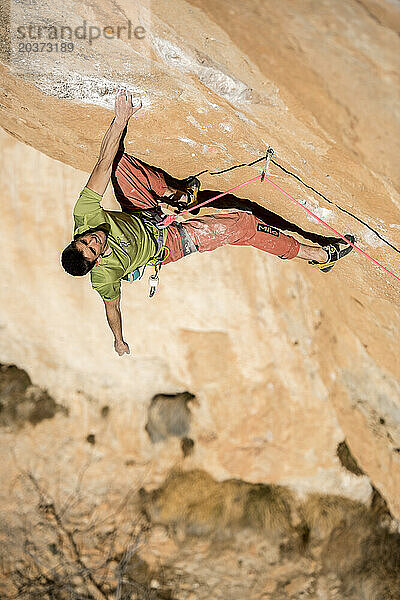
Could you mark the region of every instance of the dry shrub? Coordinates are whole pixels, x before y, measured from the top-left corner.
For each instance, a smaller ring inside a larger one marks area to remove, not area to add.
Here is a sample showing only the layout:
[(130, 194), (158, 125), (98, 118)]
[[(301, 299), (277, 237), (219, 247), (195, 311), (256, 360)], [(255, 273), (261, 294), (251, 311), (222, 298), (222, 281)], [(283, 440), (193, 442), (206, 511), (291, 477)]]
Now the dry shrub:
[(378, 525), (372, 512), (358, 519), (341, 523), (338, 527), (334, 529), (324, 546), (322, 557), (323, 567), (328, 572), (335, 572), (342, 582), (342, 592), (344, 597), (350, 599), (355, 598), (362, 600), (400, 600), (400, 535), (396, 533), (390, 533), (386, 528)]
[[(345, 497), (319, 494), (311, 494), (299, 505), (289, 489), (278, 485), (253, 484), (238, 480), (216, 481), (204, 471), (194, 470), (189, 472), (173, 471), (160, 488), (148, 493), (142, 490), (142, 504), (151, 522), (165, 526), (182, 541), (188, 536), (206, 536), (216, 539), (227, 538), (245, 529), (255, 531), (266, 538), (271, 544), (279, 543), (282, 549), (297, 552), (301, 549), (322, 555), (322, 577), (333, 575), (340, 580), (342, 597), (348, 600), (400, 600), (400, 535), (389, 531), (384, 525), (387, 519), (387, 507), (375, 498), (371, 508)], [(302, 546), (299, 542), (306, 539), (305, 532), (309, 532), (309, 545)]]
[(325, 540), (333, 530), (343, 522), (347, 523), (364, 517), (368, 512), (367, 507), (359, 502), (340, 496), (313, 493), (308, 495), (307, 499), (303, 502), (300, 508), (300, 513), (304, 522), (307, 526), (310, 532), (310, 539)]
[(142, 491), (142, 500), (144, 509), (153, 523), (165, 525), (180, 536), (192, 535), (197, 536), (216, 534), (231, 534), (235, 529), (250, 528), (269, 533), (270, 536), (282, 536), (294, 531), (292, 524), (291, 513), (294, 503), (294, 498), (290, 491), (282, 486), (258, 484), (253, 484), (238, 480), (229, 480), (219, 483), (202, 470), (193, 470), (188, 472), (174, 471), (170, 474), (161, 488), (149, 493)]
[(21, 475), (18, 484), (21, 489), (20, 503), (16, 502), (15, 513), (9, 521), (0, 524), (0, 563), (4, 577), (0, 582), (0, 597), (5, 599), (34, 600), (152, 600), (174, 596), (161, 596), (149, 586), (149, 570), (138, 555), (146, 540), (147, 524), (128, 508), (128, 497), (135, 496), (133, 492), (113, 502), (108, 489), (107, 497), (92, 496), (84, 487), (80, 479), (72, 492), (57, 499), (49, 491), (50, 485), (29, 472)]

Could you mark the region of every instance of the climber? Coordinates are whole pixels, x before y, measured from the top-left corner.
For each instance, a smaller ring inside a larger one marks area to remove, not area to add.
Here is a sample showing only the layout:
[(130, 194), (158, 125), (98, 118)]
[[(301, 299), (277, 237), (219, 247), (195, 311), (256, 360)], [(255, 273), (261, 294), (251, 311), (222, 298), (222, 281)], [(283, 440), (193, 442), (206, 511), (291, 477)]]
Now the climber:
[[(336, 262), (351, 250), (351, 246), (339, 241), (323, 247), (305, 245), (248, 212), (239, 211), (223, 214), (203, 216), (172, 224), (166, 229), (157, 229), (156, 222), (162, 214), (159, 203), (164, 202), (172, 206), (183, 196), (189, 202), (198, 186), (193, 178), (179, 180), (123, 152), (121, 144), (128, 121), (141, 107), (141, 103), (133, 107), (132, 94), (123, 90), (118, 92), (115, 102), (115, 116), (102, 141), (98, 160), (74, 208), (74, 239), (62, 252), (61, 262), (65, 270), (72, 275), (85, 275), (90, 271), (92, 287), (99, 293), (104, 302), (107, 321), (114, 336), (114, 347), (118, 355), (130, 354), (129, 346), (123, 338), (120, 304), (121, 279), (128, 279), (141, 267), (153, 261), (158, 267), (176, 261), (193, 252), (211, 251), (223, 245), (251, 246), (285, 259), (300, 258), (307, 260), (324, 271), (330, 270)], [(116, 197), (122, 208), (122, 212), (105, 210), (99, 205), (111, 177)]]

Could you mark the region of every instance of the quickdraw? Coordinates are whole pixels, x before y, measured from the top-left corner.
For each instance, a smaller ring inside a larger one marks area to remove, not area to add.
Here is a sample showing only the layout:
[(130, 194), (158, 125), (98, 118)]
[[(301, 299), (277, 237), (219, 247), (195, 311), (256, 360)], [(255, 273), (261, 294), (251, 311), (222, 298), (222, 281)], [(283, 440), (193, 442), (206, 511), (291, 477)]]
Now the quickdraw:
[(270, 146), (269, 146), (266, 153), (266, 160), (261, 176), (261, 182), (263, 182), (266, 175), (267, 174), (269, 174), (269, 168), (272, 157), (274, 155), (274, 151), (272, 147)]

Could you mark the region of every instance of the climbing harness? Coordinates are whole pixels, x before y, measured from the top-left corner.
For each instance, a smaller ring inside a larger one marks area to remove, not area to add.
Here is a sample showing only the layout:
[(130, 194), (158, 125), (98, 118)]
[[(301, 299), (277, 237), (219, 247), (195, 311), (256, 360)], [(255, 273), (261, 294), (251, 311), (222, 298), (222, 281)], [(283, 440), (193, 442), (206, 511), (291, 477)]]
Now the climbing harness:
[[(213, 201), (222, 197), (255, 181), (259, 179), (264, 182), (264, 179), (283, 194), (305, 210), (309, 214), (332, 231), (349, 245), (365, 256), (371, 261), (400, 282), (400, 277), (388, 269), (379, 262), (337, 231), (305, 206), (266, 176), (270, 163), (277, 164), (281, 169), (286, 170), (273, 160), (274, 150), (269, 146), (264, 157), (256, 160), (251, 163), (238, 165), (229, 168), (218, 172), (211, 172), (206, 169), (193, 177), (197, 177), (207, 172), (211, 175), (219, 174), (244, 166), (251, 166), (265, 159), (265, 164), (261, 174), (242, 183), (201, 203), (196, 204), (195, 208), (197, 209), (208, 204)], [(178, 213), (165, 216), (157, 226), (160, 230), (169, 226), (176, 221), (177, 217), (183, 214), (190, 212), (191, 208), (186, 208)], [(399, 252), (397, 248), (385, 240), (384, 241), (389, 245)], [(303, 185), (307, 185), (297, 176), (296, 177)], [(362, 222), (358, 217), (353, 217)], [(349, 212), (342, 209), (345, 212)]]
[[(153, 257), (144, 265), (136, 269), (131, 273), (127, 274), (126, 279), (131, 283), (142, 278), (147, 266), (153, 266), (155, 271), (154, 274), (149, 277), (149, 297), (153, 297), (159, 283), (159, 274), (162, 263), (169, 254), (169, 249), (167, 255), (163, 256), (166, 248), (163, 244), (163, 231), (158, 228), (158, 224), (163, 220), (163, 216), (156, 210), (152, 211), (146, 210), (146, 214), (143, 220), (144, 225), (155, 243), (156, 251)], [(157, 234), (157, 239), (152, 231), (146, 227), (147, 222), (156, 228)]]
[[(150, 265), (154, 267), (154, 274), (150, 275), (149, 280), (149, 298), (154, 296), (160, 281), (159, 275), (162, 264), (170, 254), (170, 250), (163, 244), (163, 228), (160, 228), (159, 225), (163, 219), (162, 213), (153, 210), (151, 216), (146, 216), (146, 220), (157, 228), (157, 235), (156, 253), (145, 265), (136, 269), (125, 277), (131, 283), (142, 278), (144, 274), (146, 267)], [(182, 243), (183, 257), (192, 253), (197, 252), (197, 248), (188, 232), (182, 223), (176, 222), (172, 224), (177, 228)], [(154, 241), (156, 237), (148, 230)]]

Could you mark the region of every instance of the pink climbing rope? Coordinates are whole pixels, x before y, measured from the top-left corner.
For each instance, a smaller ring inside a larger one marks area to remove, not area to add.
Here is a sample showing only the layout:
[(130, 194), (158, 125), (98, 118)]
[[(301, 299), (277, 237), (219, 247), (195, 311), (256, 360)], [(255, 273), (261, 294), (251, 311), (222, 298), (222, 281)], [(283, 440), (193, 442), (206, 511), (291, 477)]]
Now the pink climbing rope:
[[(400, 282), (400, 277), (389, 270), (384, 266), (338, 232), (332, 227), (316, 215), (301, 203), (275, 183), (264, 175), (264, 179), (286, 196), (302, 208), (313, 217), (328, 228), (349, 245), (350, 245), (374, 263)], [(257, 176), (230, 189), (211, 198), (199, 204), (194, 205), (196, 209), (205, 205), (213, 201), (247, 185), (261, 178), (263, 174)], [(162, 228), (166, 227), (175, 221), (177, 217), (191, 211), (191, 207), (176, 214), (166, 216), (160, 224)]]
[[(251, 179), (243, 183), (207, 200), (199, 204), (196, 204), (195, 207), (196, 209), (207, 204), (212, 201), (228, 194), (231, 192), (259, 179), (262, 175), (258, 175), (258, 176)], [(162, 228), (166, 227), (175, 221), (177, 217), (181, 215), (191, 211), (193, 209), (189, 208), (175, 214), (166, 216), (160, 224)]]

